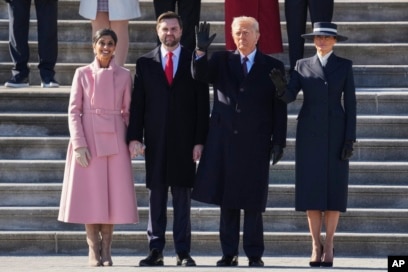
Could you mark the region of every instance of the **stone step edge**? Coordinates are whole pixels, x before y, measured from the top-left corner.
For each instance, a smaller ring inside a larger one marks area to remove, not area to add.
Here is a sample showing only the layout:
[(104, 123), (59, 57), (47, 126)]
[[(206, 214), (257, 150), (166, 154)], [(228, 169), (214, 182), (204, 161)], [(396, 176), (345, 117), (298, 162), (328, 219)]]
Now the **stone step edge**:
[[(387, 168), (394, 167), (398, 167), (396, 168), (402, 167), (406, 168), (408, 166), (408, 162), (394, 161), (379, 162), (377, 161), (364, 161), (356, 162), (350, 161), (350, 167), (356, 167), (365, 168), (363, 167), (378, 169), (378, 167), (383, 166)], [(0, 165), (12, 165), (16, 164), (27, 165), (27, 166), (32, 165), (36, 167), (39, 165), (43, 165), (47, 164), (52, 165), (60, 165), (65, 164), (65, 160), (45, 160), (0, 160)], [(293, 167), (295, 163), (294, 161), (284, 161), (279, 163), (274, 167), (278, 168), (280, 165), (281, 168), (288, 167), (286, 168)], [(132, 160), (132, 166), (144, 166), (144, 160)]]
[[(408, 211), (408, 208), (347, 208), (347, 212), (341, 214), (341, 217), (356, 216), (364, 216), (362, 215), (370, 216), (374, 214), (378, 216), (378, 214), (383, 214), (386, 216), (403, 216), (404, 219)], [(32, 215), (37, 214), (44, 214), (50, 212), (55, 212), (59, 210), (59, 206), (24, 206), (26, 207), (18, 206), (0, 206), (0, 209), (2, 216), (9, 215), (18, 215), (12, 212), (19, 212), (23, 213), (26, 212)], [(265, 215), (270, 214), (278, 214), (291, 216), (296, 215), (303, 217), (305, 215), (304, 212), (295, 211), (294, 207), (267, 207), (264, 213)], [(191, 207), (192, 216), (201, 214), (205, 213), (210, 214), (219, 214), (219, 207), (209, 207), (201, 206), (199, 207)], [(138, 207), (139, 211), (144, 212), (148, 211), (150, 207)], [(170, 212), (173, 212), (173, 207), (169, 207), (166, 209)]]

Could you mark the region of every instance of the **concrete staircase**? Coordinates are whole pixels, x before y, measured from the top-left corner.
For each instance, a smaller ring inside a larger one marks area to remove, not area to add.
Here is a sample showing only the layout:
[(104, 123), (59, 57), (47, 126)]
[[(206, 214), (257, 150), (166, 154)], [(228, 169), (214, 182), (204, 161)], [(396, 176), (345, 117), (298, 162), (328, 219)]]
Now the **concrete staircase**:
[[(408, 46), (408, 0), (335, 0), (334, 20), (339, 26), (339, 32), (349, 37), (348, 42), (336, 45), (336, 54), (353, 59), (358, 101), (358, 140), (350, 167), (349, 210), (341, 216), (335, 243), (337, 256), (384, 257), (388, 255), (408, 255), (408, 106), (407, 52)], [(67, 108), (70, 86), (75, 68), (90, 62), (93, 58), (90, 40), (90, 23), (78, 15), (79, 0), (59, 0), (59, 55), (56, 79), (65, 86), (58, 89), (47, 90), (39, 87), (35, 17), (34, 8), (31, 22), (30, 43), (32, 50), (30, 83), (33, 87), (17, 90), (0, 87), (0, 255), (15, 254), (85, 254), (87, 250), (83, 225), (61, 223), (56, 220), (69, 133), (67, 123)], [(294, 212), (294, 155), (296, 116), (301, 104), (301, 95), (299, 100), (289, 106), (288, 146), (282, 162), (271, 168), (268, 207), (264, 215), (266, 247), (265, 256), (309, 256), (310, 240), (305, 213)], [(144, 186), (145, 175), (143, 158), (137, 158), (133, 163), (135, 178), (135, 190), (138, 200), (141, 222), (135, 225), (117, 225), (113, 245), (113, 254), (145, 255), (147, 251), (146, 229), (148, 213), (148, 193)], [(192, 216), (193, 243), (191, 252), (195, 255), (221, 255), (218, 237), (219, 209), (215, 207), (193, 201)], [(136, 58), (155, 46), (155, 23), (151, 0), (141, 0), (142, 17), (130, 23), (131, 43), (127, 66), (133, 71)], [(208, 20), (217, 36), (212, 50), (222, 49), (224, 45), (223, 0), (202, 0), (202, 20)], [(0, 0), (0, 82), (7, 81), (12, 65), (8, 51), (8, 24), (7, 5)], [(282, 33), (285, 52), (275, 56), (288, 64), (287, 51), (286, 27), (283, 9), (283, 0), (280, 0)], [(169, 212), (167, 253), (173, 254), (171, 231), (173, 211), (170, 207)], [(306, 44), (306, 56), (313, 54), (314, 50), (312, 44)]]

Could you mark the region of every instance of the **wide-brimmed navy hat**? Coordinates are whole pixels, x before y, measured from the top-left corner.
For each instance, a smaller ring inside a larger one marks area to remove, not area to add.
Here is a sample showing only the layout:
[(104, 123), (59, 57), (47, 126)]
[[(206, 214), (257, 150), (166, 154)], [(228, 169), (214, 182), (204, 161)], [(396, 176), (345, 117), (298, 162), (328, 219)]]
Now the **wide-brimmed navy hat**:
[(305, 39), (309, 40), (313, 40), (315, 36), (332, 36), (336, 37), (337, 41), (344, 41), (348, 39), (347, 37), (337, 34), (337, 25), (333, 23), (329, 22), (317, 22), (313, 24), (313, 32), (311, 33), (300, 35)]

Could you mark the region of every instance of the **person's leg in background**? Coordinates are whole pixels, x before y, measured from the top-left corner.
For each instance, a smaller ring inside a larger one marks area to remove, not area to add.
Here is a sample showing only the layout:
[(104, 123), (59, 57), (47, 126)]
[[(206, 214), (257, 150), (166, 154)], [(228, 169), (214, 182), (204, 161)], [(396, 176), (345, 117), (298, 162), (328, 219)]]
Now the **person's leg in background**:
[(29, 77), (29, 69), (27, 65), (29, 58), (28, 36), (29, 30), (29, 25), (31, 1), (12, 1), (8, 4), (9, 18), (9, 49), (11, 58), (14, 64), (12, 71), (12, 76), (10, 80), (5, 83), (5, 87), (25, 87), (29, 86), (28, 75)]
[(57, 61), (58, 51), (58, 29), (57, 25), (58, 15), (58, 0), (35, 0), (35, 4), (38, 24), (38, 46), (39, 64), (38, 66), (42, 83), (42, 87), (57, 87), (60, 85), (54, 80), (55, 72), (55, 65)]
[(304, 39), (300, 36), (305, 33), (306, 28), (307, 12), (307, 0), (285, 0), (285, 13), (287, 29), (287, 34), (289, 47), (289, 51), (290, 73), (294, 68), (297, 60), (303, 58), (304, 52)]
[(182, 20), (183, 26), (183, 34), (181, 38), (181, 44), (185, 47), (191, 51), (194, 51), (196, 46), (195, 41), (195, 27), (198, 26), (200, 19), (201, 0), (178, 0), (178, 5), (177, 11)]

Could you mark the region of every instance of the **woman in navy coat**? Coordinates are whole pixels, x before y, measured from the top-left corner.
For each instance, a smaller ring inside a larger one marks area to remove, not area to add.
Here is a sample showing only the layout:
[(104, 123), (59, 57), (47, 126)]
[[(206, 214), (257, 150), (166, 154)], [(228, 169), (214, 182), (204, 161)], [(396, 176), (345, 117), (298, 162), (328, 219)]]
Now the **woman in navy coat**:
[[(333, 266), (333, 238), (338, 223), (340, 212), (346, 212), (347, 202), (349, 163), (349, 158), (352, 154), (353, 147), (356, 137), (356, 102), (354, 81), (351, 61), (337, 56), (333, 52), (334, 43), (348, 38), (337, 34), (337, 27), (334, 23), (319, 22), (314, 24), (314, 33), (301, 35), (303, 38), (313, 40), (318, 53), (314, 56), (297, 61), (295, 68), (291, 75), (290, 81), (285, 92), (279, 91), (282, 100), (289, 103), (295, 100), (299, 91), (303, 89), (303, 104), (298, 117), (296, 140), (296, 200), (295, 207), (297, 211), (306, 211), (313, 243), (310, 266)], [(324, 246), (320, 238), (321, 227), (323, 220), (325, 222), (326, 236)], [(271, 76), (276, 86), (280, 84), (275, 77)]]

